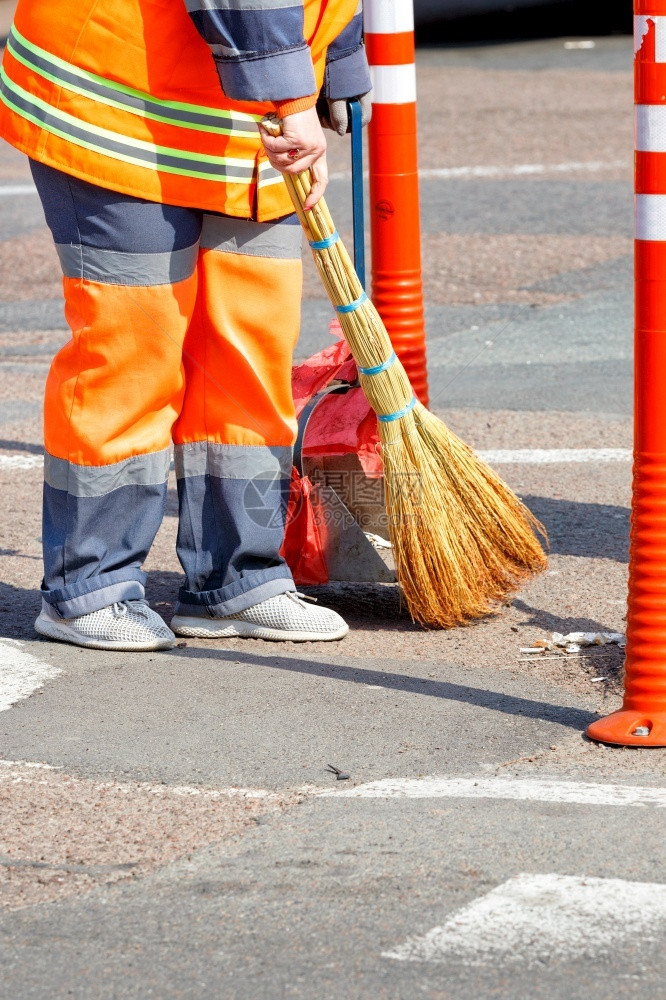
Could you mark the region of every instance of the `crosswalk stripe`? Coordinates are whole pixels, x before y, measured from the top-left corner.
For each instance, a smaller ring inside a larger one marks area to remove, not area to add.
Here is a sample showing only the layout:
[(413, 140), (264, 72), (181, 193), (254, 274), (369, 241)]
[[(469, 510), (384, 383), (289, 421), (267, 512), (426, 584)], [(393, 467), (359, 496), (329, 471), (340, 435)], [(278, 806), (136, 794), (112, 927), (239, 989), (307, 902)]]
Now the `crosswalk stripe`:
[(471, 966), (517, 965), (542, 970), (552, 961), (570, 961), (580, 958), (611, 958), (617, 948), (626, 942), (631, 942), (633, 952), (643, 939), (647, 944), (657, 928), (662, 929), (666, 923), (666, 885), (591, 877), (524, 873), (510, 879), (491, 891), (450, 915), (442, 925), (393, 949), (382, 953), (382, 957), (402, 961), (440, 962), (455, 961)]
[(666, 788), (643, 786), (552, 780), (493, 777), (426, 777), (420, 778), (383, 779), (344, 789), (332, 788), (321, 793), (323, 797), (400, 799), (405, 798), (446, 798), (495, 799), (576, 804), (589, 806), (648, 807), (666, 808)]
[(0, 712), (8, 709), (20, 701), (30, 696), (46, 682), (53, 679), (63, 672), (58, 668), (43, 662), (25, 650), (23, 642), (3, 637), (0, 641)]

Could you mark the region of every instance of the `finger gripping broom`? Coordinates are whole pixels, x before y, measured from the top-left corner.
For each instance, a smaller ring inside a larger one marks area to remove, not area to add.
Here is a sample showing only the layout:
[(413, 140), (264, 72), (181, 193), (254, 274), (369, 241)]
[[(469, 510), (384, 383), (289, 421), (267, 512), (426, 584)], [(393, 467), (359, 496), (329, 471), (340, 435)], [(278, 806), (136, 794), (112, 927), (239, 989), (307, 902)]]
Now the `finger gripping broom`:
[[(398, 580), (413, 619), (432, 627), (451, 627), (485, 615), (512, 590), (546, 566), (546, 558), (534, 531), (546, 532), (522, 502), (478, 456), (415, 398), (409, 379), (393, 348), (380, 316), (363, 289), (322, 197), (311, 211), (302, 209), (314, 180), (309, 170), (298, 175), (284, 174), (284, 179), (313, 253), (318, 272), (336, 312), (357, 365), (361, 384), (378, 420), (384, 470), (386, 506)], [(272, 135), (280, 135), (280, 121), (270, 115), (262, 124)]]

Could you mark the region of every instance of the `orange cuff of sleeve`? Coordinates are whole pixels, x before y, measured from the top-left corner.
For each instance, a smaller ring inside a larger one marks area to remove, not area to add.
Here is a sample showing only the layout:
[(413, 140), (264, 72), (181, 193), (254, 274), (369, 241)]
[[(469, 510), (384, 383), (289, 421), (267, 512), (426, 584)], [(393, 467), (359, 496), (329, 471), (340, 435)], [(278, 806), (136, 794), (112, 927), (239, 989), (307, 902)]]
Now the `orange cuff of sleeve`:
[(318, 94), (308, 96), (292, 100), (276, 102), (274, 104), (277, 114), (282, 118), (289, 114), (293, 114), (307, 110), (316, 105)]

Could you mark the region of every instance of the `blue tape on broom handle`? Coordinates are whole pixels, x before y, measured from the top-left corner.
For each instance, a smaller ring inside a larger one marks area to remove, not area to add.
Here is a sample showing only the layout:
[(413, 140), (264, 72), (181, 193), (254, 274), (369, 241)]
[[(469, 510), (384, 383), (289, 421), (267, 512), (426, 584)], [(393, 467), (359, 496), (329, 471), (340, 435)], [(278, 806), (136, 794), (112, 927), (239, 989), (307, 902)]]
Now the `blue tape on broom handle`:
[(382, 422), (390, 422), (401, 418), (411, 411), (417, 403), (416, 397), (413, 397), (409, 404), (408, 404), (400, 410), (393, 413), (385, 415), (378, 415), (378, 420)]
[(366, 368), (359, 367), (358, 369), (359, 373), (366, 375), (373, 375), (378, 374), (388, 369), (397, 359), (395, 352), (392, 352), (391, 356), (385, 361), (377, 366)]
[(337, 229), (329, 236), (319, 241), (309, 241), (310, 247), (314, 250), (322, 250), (330, 247), (339, 240), (339, 235)]
[(368, 300), (367, 294), (364, 291), (359, 298), (348, 304), (335, 306), (335, 310), (339, 313), (349, 313), (354, 311), (359, 308), (362, 304)]

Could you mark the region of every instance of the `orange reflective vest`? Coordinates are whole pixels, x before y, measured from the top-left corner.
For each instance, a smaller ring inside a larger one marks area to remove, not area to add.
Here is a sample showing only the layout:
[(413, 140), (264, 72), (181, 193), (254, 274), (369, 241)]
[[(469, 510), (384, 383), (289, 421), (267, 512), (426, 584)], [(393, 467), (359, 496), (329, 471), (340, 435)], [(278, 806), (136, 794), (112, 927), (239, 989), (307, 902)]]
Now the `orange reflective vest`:
[[(257, 124), (273, 104), (232, 101), (223, 94), (210, 49), (195, 29), (182, 2), (164, 0), (20, 0), (0, 71), (0, 135), (32, 158), (106, 188), (149, 200), (268, 221), (294, 210), (280, 174), (271, 167), (264, 155)], [(318, 89), (323, 79), (327, 47), (354, 17), (358, 0), (305, 0), (305, 36), (310, 47)]]

